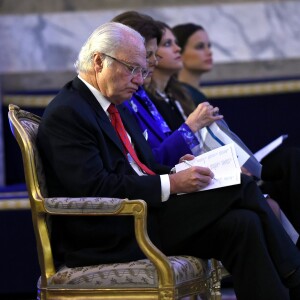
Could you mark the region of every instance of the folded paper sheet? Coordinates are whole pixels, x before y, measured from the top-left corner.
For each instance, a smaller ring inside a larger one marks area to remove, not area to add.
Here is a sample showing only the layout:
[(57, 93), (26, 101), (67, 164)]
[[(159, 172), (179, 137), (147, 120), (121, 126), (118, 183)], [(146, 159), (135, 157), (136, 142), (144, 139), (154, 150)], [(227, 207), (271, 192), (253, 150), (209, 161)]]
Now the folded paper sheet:
[(278, 137), (278, 138), (271, 142), (261, 149), (254, 154), (255, 157), (259, 162), (266, 156), (282, 144), (283, 142), (288, 136), (289, 135), (285, 134)]
[(228, 186), (232, 185), (239, 184), (241, 179), (240, 176), (241, 171), (237, 156), (234, 145), (235, 144), (231, 143), (224, 146), (219, 147), (215, 149), (200, 155), (196, 157), (192, 160), (183, 162), (175, 166), (176, 172), (186, 169), (192, 166), (198, 166), (207, 167), (214, 173), (215, 177), (207, 187), (201, 189), (201, 191), (206, 190)]
[(245, 167), (252, 175), (258, 179), (262, 178), (261, 177), (261, 171), (262, 169), (261, 160), (275, 149), (282, 144), (282, 143), (289, 135), (283, 135), (279, 137), (258, 151), (254, 155), (251, 151), (244, 143), (235, 133), (231, 131), (224, 120), (220, 120), (213, 123), (209, 126), (201, 129), (200, 132), (204, 151), (206, 152), (216, 148), (230, 143), (234, 144), (240, 166)]
[(203, 147), (205, 151), (209, 151), (217, 147), (232, 143), (234, 144), (240, 166), (245, 167), (252, 175), (258, 179), (260, 179), (262, 166), (256, 159), (253, 154), (243, 142), (235, 133), (231, 131), (224, 120), (220, 120), (215, 122), (209, 126), (200, 130), (201, 134), (203, 143)]

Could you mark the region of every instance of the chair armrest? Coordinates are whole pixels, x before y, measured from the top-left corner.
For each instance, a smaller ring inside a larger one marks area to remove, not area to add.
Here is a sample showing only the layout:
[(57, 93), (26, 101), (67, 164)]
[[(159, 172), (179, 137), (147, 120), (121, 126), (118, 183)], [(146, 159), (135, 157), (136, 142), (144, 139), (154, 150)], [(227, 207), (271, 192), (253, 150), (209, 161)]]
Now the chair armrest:
[(47, 213), (55, 215), (106, 215), (108, 214), (115, 215), (123, 214), (123, 211), (127, 204), (133, 205), (139, 203), (144, 200), (134, 200), (130, 201), (127, 199), (112, 198), (94, 197), (68, 198), (70, 197), (55, 197), (53, 198), (44, 198), (44, 207)]
[(174, 276), (171, 264), (168, 259), (151, 241), (148, 236), (147, 229), (147, 203), (143, 200), (134, 200), (114, 198), (87, 197), (85, 198), (61, 198), (44, 198), (44, 212), (53, 215), (65, 215), (88, 216), (103, 216), (107, 215), (114, 216), (123, 216), (125, 215), (134, 217), (135, 234), (138, 245), (142, 251), (155, 266), (157, 270), (159, 278), (163, 284), (172, 284)]

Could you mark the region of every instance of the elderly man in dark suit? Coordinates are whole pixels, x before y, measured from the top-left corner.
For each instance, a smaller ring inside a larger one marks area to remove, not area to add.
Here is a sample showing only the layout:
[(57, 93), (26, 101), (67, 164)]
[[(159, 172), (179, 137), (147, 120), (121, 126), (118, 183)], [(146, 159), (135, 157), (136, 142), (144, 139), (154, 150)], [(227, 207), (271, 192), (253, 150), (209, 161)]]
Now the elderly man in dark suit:
[[(195, 167), (173, 174), (169, 174), (170, 168), (155, 163), (152, 153), (137, 124), (125, 107), (120, 110), (121, 122), (116, 106), (132, 96), (147, 75), (144, 40), (137, 32), (124, 25), (116, 23), (106, 23), (96, 29), (81, 49), (76, 65), (78, 72), (78, 77), (66, 84), (46, 109), (39, 129), (37, 142), (45, 168), (47, 185), (50, 196), (66, 196), (75, 197), (92, 196), (115, 197), (134, 199), (141, 198), (147, 202), (149, 210), (148, 234), (154, 243), (167, 254), (187, 254), (205, 258), (214, 257), (222, 261), (224, 265), (233, 276), (235, 290), (239, 299), (260, 300), (289, 299), (286, 287), (290, 289), (290, 299), (300, 299), (300, 254), (266, 203), (255, 182), (243, 174), (241, 184), (213, 190), (196, 192), (210, 183), (214, 175), (209, 169), (202, 167)], [(55, 257), (57, 264), (65, 264), (71, 267), (110, 262), (118, 262), (144, 258), (134, 240), (132, 221), (128, 218), (97, 218), (57, 217), (53, 219), (52, 242), (55, 248)]]

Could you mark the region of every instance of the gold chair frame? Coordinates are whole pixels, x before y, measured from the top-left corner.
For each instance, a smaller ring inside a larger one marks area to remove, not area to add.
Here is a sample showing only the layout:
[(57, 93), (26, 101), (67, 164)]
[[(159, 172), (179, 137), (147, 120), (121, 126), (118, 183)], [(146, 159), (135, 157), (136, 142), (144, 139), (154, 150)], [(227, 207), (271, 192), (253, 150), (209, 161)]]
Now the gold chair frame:
[[(222, 269), (219, 263), (215, 259), (210, 260), (210, 267), (208, 272), (202, 276), (194, 278), (186, 282), (178, 284), (175, 279), (174, 272), (167, 256), (166, 256), (153, 245), (148, 236), (146, 227), (147, 209), (146, 203), (142, 200), (137, 200), (119, 199), (120, 205), (110, 211), (104, 211), (100, 208), (75, 211), (67, 208), (61, 209), (57, 211), (49, 209), (46, 204), (46, 193), (39, 173), (36, 167), (42, 167), (35, 143), (36, 133), (41, 120), (39, 116), (21, 109), (17, 105), (10, 104), (8, 113), (11, 130), (18, 143), (21, 150), (27, 188), (29, 194), (33, 225), (35, 234), (37, 247), (39, 264), (41, 273), (38, 289), (38, 299), (107, 299), (133, 300), (136, 299), (162, 299), (166, 300), (177, 299), (199, 299), (199, 294), (202, 299), (221, 300), (220, 283), (222, 275)], [(81, 288), (77, 286), (73, 287), (58, 287), (53, 284), (49, 284), (49, 280), (57, 271), (54, 265), (49, 234), (49, 230), (47, 220), (48, 215), (62, 215), (93, 216), (104, 216), (108, 215), (119, 216), (131, 216), (134, 218), (135, 234), (139, 246), (148, 259), (152, 262), (156, 269), (158, 276), (158, 284), (156, 288), (125, 288), (120, 287), (112, 288)], [(28, 131), (28, 124), (30, 124), (31, 132)], [(93, 201), (92, 197), (89, 201)]]

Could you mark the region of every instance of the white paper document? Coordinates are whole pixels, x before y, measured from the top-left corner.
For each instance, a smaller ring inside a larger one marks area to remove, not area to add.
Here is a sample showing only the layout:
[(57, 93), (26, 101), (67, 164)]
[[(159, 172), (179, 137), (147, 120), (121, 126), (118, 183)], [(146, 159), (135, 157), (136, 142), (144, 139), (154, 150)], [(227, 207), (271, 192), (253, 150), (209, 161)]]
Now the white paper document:
[(260, 162), (261, 160), (275, 149), (282, 144), (282, 142), (289, 136), (287, 135), (282, 135), (258, 151), (254, 154), (255, 158)]
[(196, 157), (192, 160), (180, 163), (175, 166), (176, 172), (187, 169), (192, 166), (198, 166), (207, 167), (214, 173), (215, 177), (207, 187), (201, 189), (201, 191), (213, 189), (231, 185), (240, 184), (241, 180), (241, 174), (240, 166), (238, 161), (234, 144), (232, 143), (219, 147)]
[[(201, 131), (202, 139), (205, 143), (210, 149), (213, 149), (220, 146), (220, 144), (216, 142), (216, 139), (220, 140), (225, 145), (230, 143), (234, 143), (234, 144), (240, 166), (243, 166), (245, 162), (249, 159), (250, 155), (236, 143), (233, 142), (233, 140), (219, 128), (215, 122), (214, 122), (208, 128), (202, 128)], [(209, 128), (210, 132), (209, 134), (208, 130)]]

